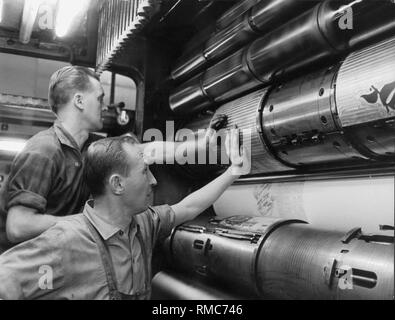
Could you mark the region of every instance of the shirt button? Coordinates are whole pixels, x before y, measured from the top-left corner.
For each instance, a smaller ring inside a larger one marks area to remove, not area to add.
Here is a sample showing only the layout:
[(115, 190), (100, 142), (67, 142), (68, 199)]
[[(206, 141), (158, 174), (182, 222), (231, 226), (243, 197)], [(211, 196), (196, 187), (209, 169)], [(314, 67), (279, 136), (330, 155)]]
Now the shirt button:
[(79, 162), (75, 162), (75, 166), (78, 167), (80, 167), (80, 163)]
[(124, 235), (124, 233), (121, 229), (121, 231), (119, 231), (119, 235), (122, 236)]

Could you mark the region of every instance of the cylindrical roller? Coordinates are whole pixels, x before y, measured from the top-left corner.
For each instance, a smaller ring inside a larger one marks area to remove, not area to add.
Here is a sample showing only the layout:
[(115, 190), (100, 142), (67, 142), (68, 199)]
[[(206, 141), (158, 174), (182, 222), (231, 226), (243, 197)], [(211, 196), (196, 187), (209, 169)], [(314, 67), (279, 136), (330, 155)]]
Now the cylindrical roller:
[(208, 221), (196, 220), (180, 226), (174, 230), (169, 242), (169, 260), (171, 264), (195, 277), (200, 277), (223, 284), (237, 292), (256, 293), (260, 298), (296, 299), (394, 299), (394, 233), (388, 230), (386, 235), (363, 234), (360, 228), (355, 228), (346, 233), (343, 232), (317, 229), (298, 220), (288, 220), (264, 217), (233, 216), (225, 219), (212, 219)]
[(304, 12), (323, 0), (269, 0), (265, 1), (261, 1), (251, 8), (249, 16), (250, 23), (253, 28), (261, 33), (264, 33), (274, 29), (282, 24)]
[(273, 172), (288, 171), (293, 169), (276, 160), (261, 139), (260, 120), (260, 112), (267, 94), (267, 89), (262, 89), (225, 104), (216, 110), (216, 114), (225, 114), (228, 118), (228, 123), (227, 128), (230, 128), (236, 124), (241, 131), (243, 144), (251, 149), (251, 175)]
[(345, 130), (350, 141), (355, 141), (357, 146), (361, 153), (373, 159), (384, 161), (395, 162), (395, 119), (391, 119), (383, 122), (350, 128)]
[(256, 293), (255, 263), (257, 259), (258, 250), (269, 233), (281, 224), (293, 223), (293, 220), (287, 220), (271, 218), (254, 218), (242, 216), (237, 216), (218, 221), (212, 221), (207, 223), (201, 222), (197, 224), (188, 224), (180, 226), (176, 229), (171, 237), (170, 243), (171, 249), (171, 260), (182, 270), (209, 279), (215, 279), (220, 282), (225, 283), (234, 289), (245, 293), (252, 294)]
[(205, 47), (203, 51), (204, 58), (208, 61), (217, 61), (222, 58), (226, 56), (227, 54), (240, 48), (258, 35), (258, 34), (251, 26), (248, 18), (248, 14), (246, 14), (232, 24), (227, 28), (213, 35), (207, 42)]
[[(274, 157), (261, 139), (260, 122), (260, 112), (267, 93), (267, 89), (262, 89), (227, 103), (218, 108), (215, 114), (225, 114), (228, 118), (228, 123), (224, 130), (228, 129), (236, 124), (240, 130), (243, 144), (251, 150), (251, 170), (250, 175), (278, 172), (292, 171), (294, 169), (283, 164)], [(184, 127), (195, 132), (207, 128), (212, 117), (208, 115), (204, 117), (197, 117), (194, 121), (187, 123)], [(209, 170), (205, 166), (189, 165), (184, 168), (193, 171), (197, 176), (201, 176)], [(224, 152), (223, 144), (224, 139), (218, 147), (217, 157), (218, 165), (223, 158)], [(176, 136), (176, 141), (182, 141), (181, 137)], [(205, 159), (209, 159), (208, 154)], [(209, 172), (213, 171), (210, 168)]]
[(230, 99), (241, 93), (257, 87), (262, 83), (252, 75), (248, 67), (244, 50), (239, 50), (226, 59), (206, 70), (206, 72), (202, 74), (202, 85), (207, 95), (219, 103)]
[(352, 37), (350, 41), (350, 47), (353, 48), (370, 45), (371, 44), (380, 41), (393, 35), (395, 30), (395, 2), (390, 0), (383, 0), (379, 1), (364, 1), (358, 4), (359, 8), (353, 12), (354, 17), (353, 22), (353, 30), (357, 31)]
[(225, 28), (232, 24), (235, 19), (240, 16), (261, 0), (242, 0), (228, 10), (223, 14), (221, 16), (217, 21), (216, 26), (218, 30), (224, 29)]
[(274, 74), (292, 72), (314, 62), (333, 55), (342, 50), (347, 45), (346, 32), (337, 32), (337, 21), (333, 17), (340, 4), (335, 5), (330, 0), (319, 5), (266, 36), (255, 41), (248, 47), (243, 48), (209, 69), (199, 76), (200, 80), (200, 86), (197, 85), (197, 80), (194, 81), (193, 92), (185, 96), (186, 86), (190, 87), (189, 82), (175, 89), (170, 96), (170, 106), (173, 111), (179, 113), (185, 113), (188, 109), (192, 111), (202, 110), (210, 105), (207, 98), (203, 105), (200, 99), (195, 99), (202, 96), (202, 91), (210, 97), (212, 101), (223, 102), (251, 89), (255, 88), (265, 83), (269, 84)]
[(358, 227), (345, 234), (332, 231), (324, 231), (300, 224), (294, 224), (282, 226), (273, 231), (261, 248), (257, 265), (257, 280), (262, 296), (280, 299), (383, 299), (394, 300), (394, 236), (363, 235)]
[(287, 83), (276, 86), (269, 95), (262, 112), (262, 119), (263, 135), (268, 144), (274, 149), (276, 155), (285, 162), (298, 166), (306, 165), (329, 164), (334, 162), (345, 163), (353, 163), (357, 160), (362, 158), (361, 154), (351, 146), (339, 129), (334, 116), (334, 79), (339, 66), (335, 66), (314, 73)]
[(201, 71), (205, 66), (216, 62), (230, 54), (248, 43), (260, 35), (276, 28), (290, 19), (305, 11), (315, 5), (320, 0), (314, 1), (310, 0), (306, 1), (272, 0), (259, 2), (244, 14), (238, 18), (226, 28), (215, 33), (208, 39), (203, 48), (201, 48), (180, 58), (172, 72), (172, 78), (176, 80), (181, 78), (185, 78)]
[(336, 101), (337, 111), (341, 125), (354, 141), (361, 146), (361, 151), (372, 157), (383, 159), (395, 160), (395, 129), (394, 125), (395, 111), (395, 37), (353, 53), (346, 58), (339, 71), (336, 81)]
[(259, 35), (251, 26), (249, 22), (248, 13), (247, 14), (239, 18), (233, 23), (225, 29), (213, 34), (205, 43), (203, 48), (199, 48), (192, 52), (182, 56), (177, 62), (171, 73), (172, 78), (175, 80), (186, 78), (194, 74), (203, 70), (203, 68), (209, 66), (209, 63), (214, 63), (227, 56), (226, 55), (235, 51)]
[(271, 81), (272, 77), (276, 74), (282, 74), (311, 64), (321, 60), (335, 55), (345, 49), (347, 44), (347, 32), (339, 28), (336, 16), (341, 2), (326, 1), (300, 16), (266, 36), (263, 37), (253, 42), (248, 49), (247, 54), (248, 64), (251, 70), (262, 82), (267, 83)]
[[(207, 70), (203, 73), (192, 78), (174, 90), (171, 94), (169, 100), (171, 109), (178, 114), (192, 114), (203, 110), (217, 101), (222, 102), (233, 97), (239, 93), (244, 92), (252, 88), (259, 86), (260, 82), (252, 75), (247, 66), (245, 59), (245, 55), (243, 50), (239, 50), (225, 60)], [(215, 100), (211, 99), (215, 96)]]
[(203, 283), (198, 280), (171, 272), (165, 271), (161, 271), (152, 279), (152, 294), (151, 299), (154, 300), (229, 300), (242, 299), (240, 296), (227, 293), (222, 290), (216, 289), (214, 286)]
[(201, 83), (201, 79), (202, 75), (197, 75), (180, 86), (170, 95), (169, 100), (170, 108), (175, 112), (179, 114), (191, 114), (205, 109), (213, 103), (212, 101), (202, 87)]
[(198, 71), (202, 69), (201, 67), (205, 65), (207, 61), (205, 57), (201, 48), (197, 48), (183, 55), (179, 60), (174, 67), (171, 72), (171, 79), (178, 80), (182, 78), (187, 78), (187, 75), (193, 74)]

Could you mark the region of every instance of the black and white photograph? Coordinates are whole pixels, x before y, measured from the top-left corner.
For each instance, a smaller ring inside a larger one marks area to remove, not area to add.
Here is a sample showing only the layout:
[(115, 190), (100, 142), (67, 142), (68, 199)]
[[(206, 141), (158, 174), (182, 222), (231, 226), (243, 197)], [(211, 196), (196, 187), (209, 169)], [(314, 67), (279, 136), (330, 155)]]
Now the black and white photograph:
[(228, 319), (255, 319), (251, 314), (259, 303), (304, 300), (394, 300), (395, 132), (395, 0), (0, 0), (0, 300), (150, 300), (149, 305), (136, 301), (153, 320), (161, 317), (203, 319), (211, 315)]

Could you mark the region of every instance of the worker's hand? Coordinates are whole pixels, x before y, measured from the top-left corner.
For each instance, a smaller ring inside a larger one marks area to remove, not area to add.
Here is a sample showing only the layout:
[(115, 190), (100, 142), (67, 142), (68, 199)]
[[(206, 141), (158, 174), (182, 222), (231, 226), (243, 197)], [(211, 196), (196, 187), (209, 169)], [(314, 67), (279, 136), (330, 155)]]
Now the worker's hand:
[(209, 129), (218, 130), (222, 128), (226, 127), (228, 120), (228, 116), (224, 114), (214, 114), (213, 118), (211, 120), (209, 125)]
[(218, 130), (225, 128), (228, 122), (228, 118), (227, 115), (223, 114), (215, 114), (211, 120), (208, 128), (207, 128), (204, 140), (205, 140), (209, 148), (210, 152), (217, 152), (217, 146)]
[(225, 144), (227, 156), (229, 157), (231, 164), (230, 170), (233, 175), (245, 175), (249, 173), (251, 169), (251, 160), (250, 151), (247, 146), (240, 146), (240, 130), (235, 126), (230, 129), (228, 135), (227, 133)]

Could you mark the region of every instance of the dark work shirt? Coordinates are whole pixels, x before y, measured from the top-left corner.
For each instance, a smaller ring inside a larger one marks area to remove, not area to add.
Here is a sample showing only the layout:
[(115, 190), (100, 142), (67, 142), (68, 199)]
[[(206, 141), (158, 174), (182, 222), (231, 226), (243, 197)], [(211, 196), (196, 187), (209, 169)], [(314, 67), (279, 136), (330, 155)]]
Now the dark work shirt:
[(90, 143), (103, 137), (91, 134), (81, 150), (74, 139), (59, 122), (55, 121), (52, 127), (37, 134), (29, 139), (25, 147), (16, 157), (13, 162), (6, 190), (5, 199), (7, 212), (11, 207), (20, 205), (34, 209), (41, 213), (49, 214), (57, 216), (63, 216), (80, 212), (91, 194), (83, 178), (83, 156)]

